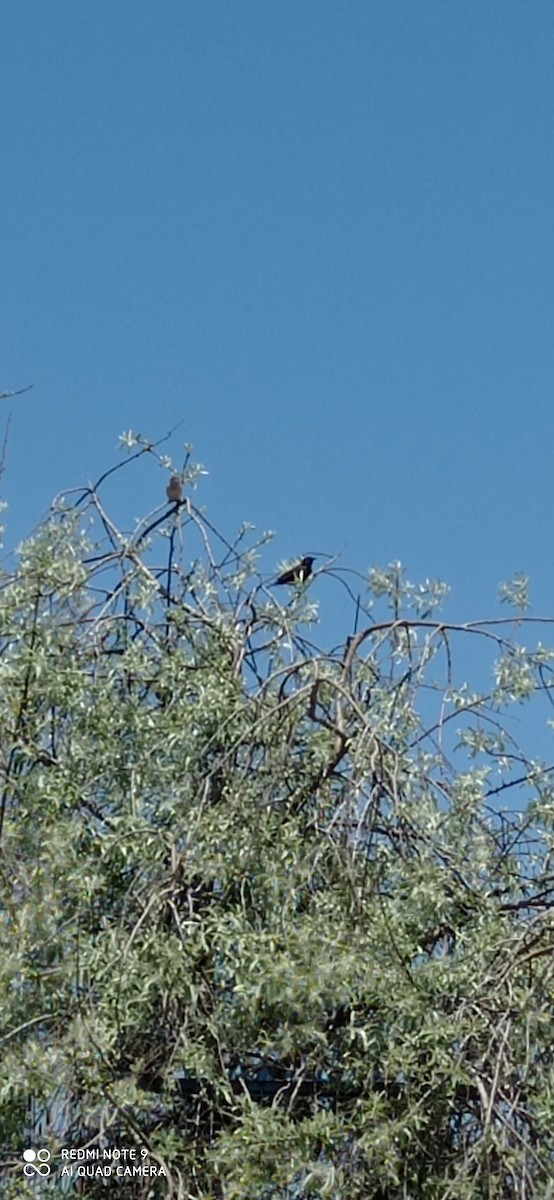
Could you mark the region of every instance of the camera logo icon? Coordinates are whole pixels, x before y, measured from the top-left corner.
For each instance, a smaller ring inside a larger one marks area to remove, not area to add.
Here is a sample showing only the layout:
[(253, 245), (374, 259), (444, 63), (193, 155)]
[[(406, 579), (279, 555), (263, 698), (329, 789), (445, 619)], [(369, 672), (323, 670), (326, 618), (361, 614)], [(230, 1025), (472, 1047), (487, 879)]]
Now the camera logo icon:
[(50, 1152), (45, 1148), (38, 1149), (38, 1152), (31, 1148), (27, 1148), (23, 1153), (23, 1158), (25, 1162), (23, 1169), (24, 1174), (28, 1177), (38, 1174), (39, 1176), (46, 1177), (50, 1174), (51, 1168), (49, 1164), (50, 1156)]

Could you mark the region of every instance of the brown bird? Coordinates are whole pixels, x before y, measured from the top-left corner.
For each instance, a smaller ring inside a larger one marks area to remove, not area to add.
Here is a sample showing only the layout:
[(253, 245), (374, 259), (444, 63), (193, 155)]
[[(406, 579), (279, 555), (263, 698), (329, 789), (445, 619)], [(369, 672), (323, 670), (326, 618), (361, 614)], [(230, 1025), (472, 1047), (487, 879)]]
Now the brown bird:
[(167, 498), (170, 502), (179, 503), (182, 497), (183, 485), (181, 476), (177, 474), (173, 474), (170, 479), (166, 489)]
[(291, 568), (282, 573), (275, 582), (274, 586), (279, 585), (295, 585), (304, 584), (311, 575), (313, 570), (314, 556), (305, 556), (301, 561)]

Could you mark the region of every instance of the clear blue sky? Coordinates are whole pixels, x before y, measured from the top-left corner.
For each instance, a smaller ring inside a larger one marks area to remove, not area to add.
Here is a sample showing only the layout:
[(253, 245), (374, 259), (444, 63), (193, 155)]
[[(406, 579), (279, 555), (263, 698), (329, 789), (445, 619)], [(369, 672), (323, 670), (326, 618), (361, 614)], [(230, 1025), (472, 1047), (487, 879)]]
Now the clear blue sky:
[[(453, 614), (467, 618), (489, 615), (497, 608), (497, 584), (519, 570), (532, 575), (535, 611), (552, 613), (554, 566), (551, 548), (554, 422), (554, 10), (553, 0), (417, 0), (33, 0), (3, 0), (0, 15), (2, 70), (2, 391), (34, 383), (32, 393), (0, 409), (13, 412), (8, 467), (1, 489), (9, 503), (7, 547), (33, 527), (54, 493), (93, 478), (117, 460), (117, 435), (129, 427), (155, 438), (183, 419), (172, 447), (178, 461), (182, 442), (190, 439), (210, 474), (200, 493), (212, 520), (230, 534), (244, 519), (279, 532), (266, 566), (310, 549), (342, 553), (342, 563), (362, 570), (401, 558), (412, 579), (441, 576), (454, 586)], [(109, 498), (115, 518), (148, 512), (163, 495), (163, 475), (147, 464), (116, 477)], [(337, 589), (323, 580), (321, 602), (333, 606)]]

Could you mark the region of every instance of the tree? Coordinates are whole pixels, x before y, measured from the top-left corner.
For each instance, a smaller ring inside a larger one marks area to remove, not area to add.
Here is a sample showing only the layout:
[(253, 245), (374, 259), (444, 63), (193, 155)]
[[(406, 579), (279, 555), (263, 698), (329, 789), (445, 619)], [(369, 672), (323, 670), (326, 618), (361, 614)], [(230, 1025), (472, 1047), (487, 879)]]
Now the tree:
[[(0, 1138), (4, 1195), (34, 1195), (34, 1180), (23, 1179), (21, 1153), (30, 1140), (30, 1110), (41, 1119), (33, 1134), (53, 1155), (47, 1195), (76, 1194), (235, 1200), (470, 1200), (553, 1196), (554, 1107), (553, 926), (553, 769), (516, 747), (508, 727), (510, 706), (552, 704), (552, 650), (520, 641), (534, 634), (522, 578), (503, 589), (516, 615), (453, 626), (437, 614), (447, 592), (442, 584), (410, 585), (399, 565), (369, 572), (357, 596), (337, 568), (326, 568), (353, 599), (354, 630), (336, 650), (321, 651), (309, 639), (317, 622), (317, 576), (277, 601), (258, 572), (260, 546), (246, 526), (228, 543), (192, 501), (199, 471), (186, 456), (183, 498), (144, 519), (130, 537), (119, 530), (102, 503), (102, 484), (58, 501), (1, 580), (0, 605), (1, 892), (0, 1006), (3, 1015)], [(457, 675), (469, 638), (492, 655), (490, 685), (473, 691)], [(129, 437), (130, 462), (159, 457), (154, 445)], [(60, 1157), (62, 1149), (87, 1147), (90, 1157), (79, 1161)], [(150, 1172), (115, 1176), (116, 1165)], [(109, 1157), (119, 1148), (135, 1157)]]

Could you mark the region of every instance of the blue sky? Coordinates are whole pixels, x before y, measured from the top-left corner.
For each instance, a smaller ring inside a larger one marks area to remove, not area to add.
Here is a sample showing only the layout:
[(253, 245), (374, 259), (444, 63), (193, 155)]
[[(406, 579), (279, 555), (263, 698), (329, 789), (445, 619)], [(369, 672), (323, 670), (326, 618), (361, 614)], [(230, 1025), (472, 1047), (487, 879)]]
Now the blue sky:
[[(244, 519), (279, 533), (265, 560), (269, 573), (280, 560), (312, 549), (342, 554), (342, 563), (362, 571), (400, 558), (412, 579), (440, 576), (453, 586), (452, 615), (469, 620), (497, 611), (497, 584), (518, 571), (530, 573), (535, 612), (551, 613), (554, 579), (551, 539), (554, 353), (554, 6), (549, 2), (405, 0), (103, 0), (4, 0), (0, 17), (2, 68), (2, 391), (34, 383), (31, 393), (1, 408), (12, 417), (8, 462), (1, 488), (8, 502), (8, 548), (34, 526), (55, 493), (94, 478), (117, 460), (117, 436), (129, 427), (155, 439), (183, 420), (171, 446), (178, 462), (186, 440), (209, 471), (200, 494), (212, 520), (230, 534)], [(109, 495), (112, 514), (124, 522), (149, 510), (163, 497), (165, 480), (152, 463), (115, 475)], [(321, 601), (332, 610), (338, 589), (323, 579)]]

